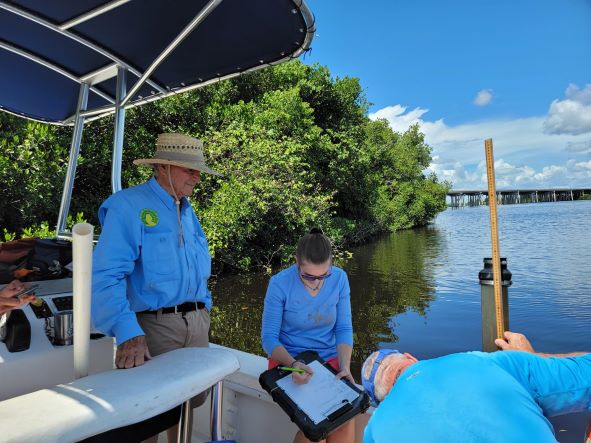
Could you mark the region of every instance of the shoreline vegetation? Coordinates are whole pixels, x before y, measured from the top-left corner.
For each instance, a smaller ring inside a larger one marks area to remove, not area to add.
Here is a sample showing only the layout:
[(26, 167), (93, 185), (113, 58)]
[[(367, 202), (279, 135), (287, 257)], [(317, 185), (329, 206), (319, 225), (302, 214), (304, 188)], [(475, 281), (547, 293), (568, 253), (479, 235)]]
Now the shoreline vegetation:
[[(122, 182), (124, 188), (143, 182), (150, 176), (151, 170), (132, 165), (132, 160), (152, 155), (156, 134), (163, 132), (180, 132), (203, 139), (208, 165), (223, 174), (221, 178), (204, 174), (192, 200), (209, 242), (216, 273), (229, 272), (267, 271), (291, 261), (297, 239), (311, 227), (318, 226), (334, 241), (338, 256), (344, 257), (348, 246), (365, 243), (379, 234), (426, 225), (440, 212), (446, 209), (445, 197), (450, 184), (424, 172), (431, 162), (431, 151), (418, 127), (413, 126), (403, 133), (394, 132), (384, 120), (369, 120), (369, 105), (358, 78), (333, 78), (326, 67), (318, 65), (308, 66), (297, 60), (128, 110), (123, 153)], [(5, 241), (23, 237), (52, 237), (65, 176), (72, 129), (31, 122), (0, 111), (0, 180), (2, 191), (0, 210), (0, 240)], [(112, 116), (85, 124), (70, 211), (76, 221), (85, 220), (99, 228), (96, 216), (99, 204), (110, 195), (111, 157), (114, 120)]]

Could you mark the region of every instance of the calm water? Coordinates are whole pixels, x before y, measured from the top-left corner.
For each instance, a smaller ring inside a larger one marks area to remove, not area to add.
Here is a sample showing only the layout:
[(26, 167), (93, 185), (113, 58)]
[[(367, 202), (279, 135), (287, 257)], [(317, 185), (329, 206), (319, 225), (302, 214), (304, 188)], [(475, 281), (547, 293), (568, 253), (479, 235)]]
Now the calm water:
[[(478, 275), (484, 257), (491, 255), (488, 206), (448, 210), (438, 216), (434, 224), (424, 229), (399, 232), (352, 250), (354, 257), (343, 265), (348, 274), (351, 288), (355, 341), (352, 369), (356, 377), (364, 357), (379, 347), (392, 347), (411, 352), (419, 358), (427, 358), (460, 351), (481, 349), (480, 290)], [(501, 255), (508, 257), (508, 266), (513, 275), (513, 284), (509, 290), (510, 328), (528, 335), (537, 350), (548, 352), (591, 351), (591, 201), (565, 202), (499, 206), (499, 228)], [(215, 282), (212, 290), (215, 306), (212, 341), (253, 353), (263, 354), (259, 337), (264, 296), (269, 276), (256, 274), (245, 276), (224, 276)], [(586, 417), (570, 416), (554, 421), (560, 442), (580, 441)]]

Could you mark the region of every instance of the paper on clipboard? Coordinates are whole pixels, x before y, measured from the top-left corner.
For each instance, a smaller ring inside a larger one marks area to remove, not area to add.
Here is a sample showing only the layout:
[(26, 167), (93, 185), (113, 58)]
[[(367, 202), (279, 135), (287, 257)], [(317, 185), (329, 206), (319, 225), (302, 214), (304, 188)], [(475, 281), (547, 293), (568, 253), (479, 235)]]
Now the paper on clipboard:
[(341, 380), (336, 379), (335, 375), (331, 372), (319, 362), (316, 360), (307, 365), (315, 372), (307, 384), (301, 385), (294, 384), (291, 376), (287, 376), (277, 381), (277, 386), (282, 389), (299, 408), (316, 424), (320, 423), (324, 420), (332, 413), (348, 402), (350, 403), (359, 397), (359, 393), (354, 390)]

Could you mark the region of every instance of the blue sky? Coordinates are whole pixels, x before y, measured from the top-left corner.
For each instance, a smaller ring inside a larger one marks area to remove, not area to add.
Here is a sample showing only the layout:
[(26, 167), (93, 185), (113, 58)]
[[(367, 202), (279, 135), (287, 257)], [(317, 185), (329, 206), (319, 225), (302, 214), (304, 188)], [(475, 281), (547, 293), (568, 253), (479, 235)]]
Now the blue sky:
[(316, 17), (318, 29), (310, 54), (302, 59), (307, 63), (317, 62), (329, 67), (333, 75), (358, 77), (371, 104), (370, 118), (386, 118), (394, 130), (403, 131), (411, 124), (419, 123), (433, 149), (433, 162), (430, 168), (441, 178), (451, 180), (456, 188), (482, 188), (486, 186), (483, 140), (492, 136), (494, 142), (497, 184), (499, 188), (562, 186), (591, 186), (591, 0), (364, 0), (308, 0)]

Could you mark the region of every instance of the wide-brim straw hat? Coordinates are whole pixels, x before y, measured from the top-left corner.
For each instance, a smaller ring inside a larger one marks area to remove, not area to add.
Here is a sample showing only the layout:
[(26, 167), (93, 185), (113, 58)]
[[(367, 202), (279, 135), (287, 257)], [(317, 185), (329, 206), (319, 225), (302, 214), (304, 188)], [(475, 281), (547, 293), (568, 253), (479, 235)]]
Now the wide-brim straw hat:
[(153, 158), (147, 159), (137, 159), (132, 162), (137, 165), (150, 165), (159, 164), (172, 165), (197, 170), (215, 175), (221, 175), (221, 174), (209, 168), (205, 162), (203, 151), (203, 143), (201, 140), (178, 133), (164, 133), (158, 135), (156, 143), (156, 150)]

